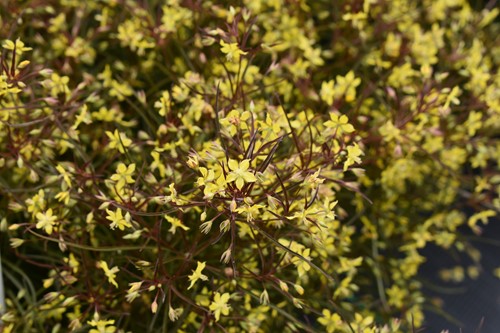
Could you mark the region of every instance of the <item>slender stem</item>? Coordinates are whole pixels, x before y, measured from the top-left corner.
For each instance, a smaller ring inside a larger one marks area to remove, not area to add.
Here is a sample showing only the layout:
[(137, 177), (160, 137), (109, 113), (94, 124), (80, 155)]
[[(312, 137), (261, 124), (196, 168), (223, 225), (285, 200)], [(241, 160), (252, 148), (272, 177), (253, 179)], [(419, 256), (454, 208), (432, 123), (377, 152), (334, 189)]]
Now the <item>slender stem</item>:
[(5, 293), (2, 268), (1, 254), (1, 250), (0, 252), (0, 325), (1, 327), (2, 323), (1, 317), (6, 310), (5, 297)]
[(378, 293), (383, 306), (384, 310), (389, 313), (390, 312), (390, 308), (387, 301), (386, 295), (386, 291), (384, 285), (381, 268), (378, 262), (379, 254), (378, 250), (377, 239), (372, 239), (372, 247), (373, 265), (374, 270), (373, 270), (376, 280)]

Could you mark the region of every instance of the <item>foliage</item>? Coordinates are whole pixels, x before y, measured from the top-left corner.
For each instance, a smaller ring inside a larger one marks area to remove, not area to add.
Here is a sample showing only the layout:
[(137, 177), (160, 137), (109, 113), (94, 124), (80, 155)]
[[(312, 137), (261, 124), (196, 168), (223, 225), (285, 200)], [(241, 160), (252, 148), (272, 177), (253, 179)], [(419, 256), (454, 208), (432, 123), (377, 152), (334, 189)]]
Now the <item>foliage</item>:
[[(468, 253), (476, 264), (467, 271), (478, 275), (480, 255), (458, 229), (466, 224), (475, 232), (500, 210), (499, 186), (500, 60), (498, 9), (473, 9), (466, 0), (413, 1), (363, 0), (324, 1), (284, 0), (226, 2), (222, 1), (43, 0), (1, 2), (2, 48), (0, 76), (0, 234), (7, 288), (7, 308), (2, 317), (3, 332), (75, 331), (106, 332), (282, 331), (373, 332), (405, 332), (424, 324), (423, 309), (428, 304), (417, 272), (425, 260), (420, 251), (428, 244)], [(456, 270), (448, 269), (448, 279), (457, 279)]]

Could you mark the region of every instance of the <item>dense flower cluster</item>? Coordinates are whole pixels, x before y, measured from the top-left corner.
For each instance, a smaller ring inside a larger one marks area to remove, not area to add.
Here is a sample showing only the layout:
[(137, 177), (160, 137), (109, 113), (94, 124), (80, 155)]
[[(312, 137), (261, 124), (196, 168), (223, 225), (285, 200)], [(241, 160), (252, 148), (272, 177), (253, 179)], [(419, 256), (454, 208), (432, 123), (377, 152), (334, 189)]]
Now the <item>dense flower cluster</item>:
[[(457, 229), (466, 224), (479, 235), (483, 224), (500, 211), (500, 141), (500, 57), (498, 9), (474, 9), (466, 0), (345, 0), (341, 1), (269, 0), (218, 1), (42, 0), (0, 4), (2, 52), (0, 73), (0, 236), (7, 288), (7, 309), (0, 309), (2, 331), (179, 332), (225, 331), (230, 332), (310, 331), (379, 333), (407, 331), (424, 324), (423, 307), (428, 304), (417, 272), (425, 260), (420, 251), (429, 243), (468, 253), (475, 263), (466, 269), (470, 276), (478, 276), (480, 254)], [(455, 268), (447, 267), (443, 272), (450, 280), (463, 278)]]

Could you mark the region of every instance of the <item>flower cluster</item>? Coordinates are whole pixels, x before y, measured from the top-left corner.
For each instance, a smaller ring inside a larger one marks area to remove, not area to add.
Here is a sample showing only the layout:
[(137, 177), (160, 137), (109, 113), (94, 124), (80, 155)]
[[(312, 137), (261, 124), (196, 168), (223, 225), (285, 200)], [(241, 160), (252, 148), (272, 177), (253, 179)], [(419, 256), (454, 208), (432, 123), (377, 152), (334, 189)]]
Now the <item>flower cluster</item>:
[(500, 211), (500, 147), (497, 134), (500, 129), (500, 47), (498, 43), (498, 9), (475, 10), (466, 0), (427, 1), (395, 0), (298, 1), (280, 0), (206, 1), (107, 1), (41, 0), (0, 4), (1, 31), (0, 86), (0, 241), (8, 288), (6, 310), (0, 309), (0, 328), (3, 332), (64, 330), (97, 332), (158, 331), (298, 332), (307, 331), (384, 333), (408, 331), (425, 324), (423, 308), (430, 305), (417, 272), (425, 260), (421, 250), (429, 244), (466, 253), (473, 260), (470, 267), (444, 267), (441, 276), (448, 281), (478, 277), (480, 254), (458, 229), (465, 225), (480, 236), (483, 225)]

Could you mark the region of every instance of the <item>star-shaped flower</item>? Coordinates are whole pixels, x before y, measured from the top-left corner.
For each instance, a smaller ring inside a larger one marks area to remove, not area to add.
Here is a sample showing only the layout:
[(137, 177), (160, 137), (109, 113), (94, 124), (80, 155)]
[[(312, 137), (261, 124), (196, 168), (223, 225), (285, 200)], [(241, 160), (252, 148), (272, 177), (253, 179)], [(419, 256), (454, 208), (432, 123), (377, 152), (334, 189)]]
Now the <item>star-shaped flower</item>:
[(106, 209), (108, 216), (105, 218), (111, 221), (110, 227), (113, 231), (117, 226), (120, 230), (124, 230), (126, 227), (129, 228), (132, 226), (130, 222), (130, 214), (126, 214), (124, 218), (122, 211), (119, 207), (115, 213), (111, 210)]
[(240, 55), (244, 55), (248, 53), (243, 51), (239, 48), (239, 47), (237, 43), (227, 43), (222, 40), (220, 42), (221, 47), (221, 51), (225, 54), (226, 54), (226, 60), (234, 62), (238, 62), (240, 58)]
[(116, 277), (116, 273), (119, 272), (119, 268), (117, 267), (116, 266), (110, 269), (105, 261), (100, 261), (98, 262), (97, 263), (97, 267), (103, 270), (105, 274), (108, 279), (108, 281), (116, 287), (118, 288), (118, 285), (115, 279)]
[(46, 233), (50, 235), (51, 234), (53, 230), (53, 226), (56, 225), (56, 221), (58, 218), (57, 216), (53, 215), (53, 211), (50, 207), (45, 213), (40, 212), (36, 214), (37, 221), (36, 228), (39, 229), (44, 229)]
[(213, 313), (217, 322), (220, 318), (220, 315), (227, 315), (229, 314), (230, 306), (227, 304), (230, 298), (230, 294), (229, 293), (225, 293), (221, 295), (220, 293), (216, 292), (214, 298), (214, 299), (210, 305), (209, 308)]
[(228, 164), (230, 171), (226, 179), (227, 182), (235, 182), (238, 189), (241, 190), (245, 183), (255, 182), (257, 179), (253, 173), (248, 171), (250, 164), (250, 160), (246, 159), (238, 163), (237, 160), (229, 159)]
[(324, 124), (327, 128), (336, 130), (338, 135), (342, 134), (343, 133), (350, 133), (354, 132), (354, 127), (348, 122), (349, 120), (347, 116), (342, 114), (339, 118), (339, 116), (331, 112), (330, 116), (330, 120), (325, 122), (325, 124)]
[(129, 147), (132, 143), (132, 140), (127, 137), (125, 133), (117, 132), (119, 131), (115, 129), (113, 133), (109, 131), (106, 131), (106, 134), (110, 140), (108, 144), (109, 148), (113, 149), (117, 149), (121, 154), (125, 154), (125, 148)]
[(134, 179), (132, 178), (132, 174), (134, 173), (136, 165), (133, 163), (128, 166), (127, 167), (124, 163), (120, 163), (116, 169), (116, 173), (111, 176), (111, 180), (115, 181), (116, 183), (116, 188), (119, 193), (123, 189), (126, 184), (134, 183)]
[(188, 277), (190, 281), (190, 286), (187, 288), (188, 290), (192, 288), (196, 282), (197, 281), (200, 279), (204, 281), (205, 281), (209, 278), (206, 275), (202, 274), (202, 272), (206, 265), (206, 262), (197, 262), (197, 266), (196, 270), (192, 270), (193, 274)]

